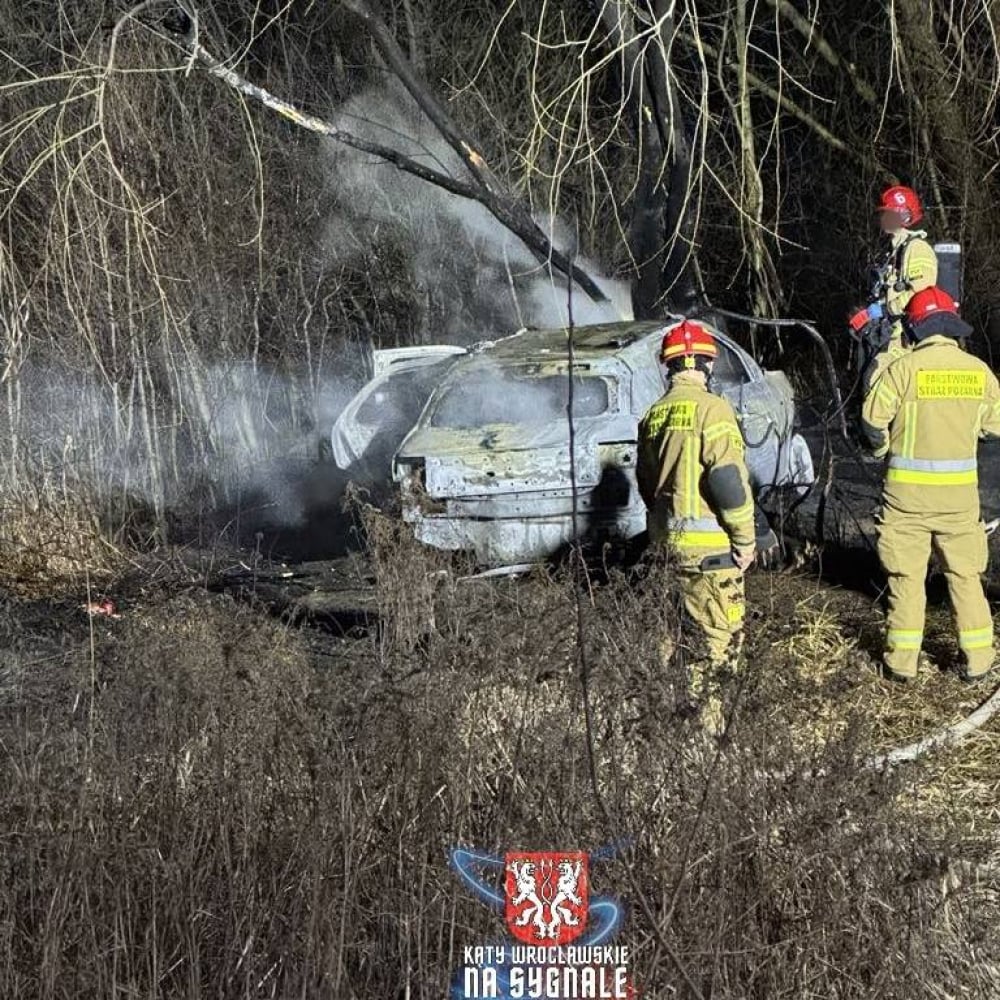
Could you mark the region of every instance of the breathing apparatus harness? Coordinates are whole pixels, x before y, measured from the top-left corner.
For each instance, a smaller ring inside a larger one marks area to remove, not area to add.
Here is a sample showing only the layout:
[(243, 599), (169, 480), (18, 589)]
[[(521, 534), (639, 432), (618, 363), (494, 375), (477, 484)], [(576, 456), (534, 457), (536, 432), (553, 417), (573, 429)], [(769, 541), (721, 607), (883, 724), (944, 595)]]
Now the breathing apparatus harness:
[[(858, 374), (866, 372), (876, 356), (890, 343), (893, 326), (901, 317), (887, 315), (884, 304), (889, 291), (900, 292), (912, 287), (903, 276), (903, 266), (907, 247), (917, 238), (926, 238), (926, 233), (918, 230), (910, 233), (895, 247), (889, 247), (877, 257), (870, 269), (869, 306), (851, 316), (850, 325), (857, 346), (856, 363)], [(890, 284), (890, 276), (895, 272), (896, 280)]]

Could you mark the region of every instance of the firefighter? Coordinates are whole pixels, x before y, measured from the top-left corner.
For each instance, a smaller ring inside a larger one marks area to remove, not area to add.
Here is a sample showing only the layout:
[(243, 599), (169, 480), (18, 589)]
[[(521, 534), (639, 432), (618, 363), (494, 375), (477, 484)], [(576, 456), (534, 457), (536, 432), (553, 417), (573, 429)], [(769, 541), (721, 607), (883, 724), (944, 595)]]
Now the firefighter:
[(956, 302), (940, 288), (934, 287), (915, 293), (906, 306), (904, 330), (911, 349), (889, 365), (865, 398), (861, 426), (876, 457), (888, 456), (878, 536), (878, 553), (888, 579), (888, 604), (884, 670), (889, 679), (905, 681), (915, 677), (924, 628), (926, 571), (932, 549), (942, 564), (958, 628), (959, 646), (962, 654), (961, 677), (970, 681), (983, 677), (993, 667), (993, 626), (981, 579), (987, 565), (987, 539), (980, 515), (977, 479), (977, 438), (1000, 435), (1000, 385), (991, 370), (980, 360), (965, 352), (957, 342), (969, 335), (972, 328), (959, 317)]
[(927, 240), (927, 232), (916, 228), (923, 218), (923, 208), (915, 191), (906, 186), (893, 186), (883, 191), (877, 210), (881, 232), (888, 243), (873, 265), (869, 304), (850, 318), (849, 325), (861, 342), (861, 371), (865, 391), (879, 376), (886, 366), (906, 351), (902, 321), (906, 305), (915, 293), (936, 285), (938, 273), (938, 262), (933, 248)]
[[(719, 686), (722, 670), (736, 659), (745, 610), (743, 575), (755, 558), (754, 504), (744, 458), (744, 442), (732, 408), (726, 400), (709, 392), (708, 382), (718, 350), (712, 334), (700, 324), (686, 319), (668, 332), (661, 343), (660, 361), (666, 365), (669, 391), (648, 410), (640, 422), (637, 474), (639, 489), (648, 511), (647, 522), (651, 542), (669, 549), (679, 581), (687, 635), (700, 649), (687, 664), (690, 704), (700, 707), (703, 726), (714, 735), (722, 735), (723, 724)], [(661, 644), (661, 657), (669, 663), (675, 650), (669, 637)]]

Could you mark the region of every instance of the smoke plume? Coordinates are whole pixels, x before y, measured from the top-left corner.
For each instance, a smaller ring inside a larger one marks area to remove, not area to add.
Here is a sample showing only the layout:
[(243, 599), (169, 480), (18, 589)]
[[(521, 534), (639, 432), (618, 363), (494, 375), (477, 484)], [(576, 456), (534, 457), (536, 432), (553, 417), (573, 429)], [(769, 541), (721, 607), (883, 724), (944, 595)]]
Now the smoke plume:
[[(263, 526), (310, 529), (317, 508), (335, 503), (343, 483), (329, 478), (340, 474), (315, 464), (317, 444), (368, 374), (328, 356), (319, 370), (277, 371), (237, 358), (202, 366), (163, 356), (129, 385), (115, 384), (98, 371), (88, 373), (70, 363), (25, 361), (6, 375), (6, 406), (0, 410), (2, 493), (9, 497), (27, 488), (36, 495), (92, 497), (108, 509), (122, 510), (139, 499), (161, 515), (197, 509)], [(479, 203), (453, 196), (390, 165), (329, 141), (321, 151), (336, 209), (320, 236), (322, 261), (332, 270), (355, 266), (391, 246), (394, 259), (387, 278), (418, 289), (414, 341), (466, 344), (508, 334), (523, 326), (560, 326), (567, 321), (567, 285), (562, 275), (553, 275)], [(338, 124), (460, 178), (465, 175), (462, 163), (406, 93), (395, 84), (361, 94), (339, 109)], [(573, 289), (574, 321), (581, 324), (630, 318), (628, 286), (601, 275), (598, 267), (578, 254), (571, 229), (553, 217), (537, 219), (555, 245), (590, 273), (612, 301), (594, 304), (582, 290)], [(558, 412), (563, 403), (554, 397), (523, 399), (522, 412), (543, 406)]]
[[(389, 241), (402, 250), (411, 267), (412, 279), (425, 296), (423, 340), (464, 344), (505, 334), (524, 326), (543, 327), (564, 325), (567, 318), (567, 281), (540, 264), (522, 242), (476, 201), (463, 199), (377, 159), (329, 140), (324, 147), (330, 184), (340, 207), (328, 223), (324, 244), (330, 266), (342, 266)], [(360, 94), (341, 107), (334, 123), (360, 136), (387, 145), (428, 166), (463, 180), (468, 176), (462, 162), (407, 93), (396, 83)], [(578, 255), (571, 230), (556, 218), (539, 216), (536, 220), (559, 250), (573, 255), (609, 296), (610, 302), (596, 303), (574, 287), (573, 320), (581, 325), (632, 318), (628, 285), (601, 275), (597, 265)]]
[(60, 366), (22, 364), (8, 386), (9, 405), (0, 411), (4, 440), (5, 490), (12, 493), (29, 484), (35, 493), (96, 498), (99, 504), (119, 507), (139, 500), (160, 513), (201, 510), (208, 512), (245, 509), (248, 525), (301, 526), (315, 500), (304, 478), (312, 467), (318, 437), (325, 434), (355, 389), (358, 382), (306, 372), (281, 372), (235, 360), (203, 367), (173, 365), (155, 399), (126, 390), (92, 374)]

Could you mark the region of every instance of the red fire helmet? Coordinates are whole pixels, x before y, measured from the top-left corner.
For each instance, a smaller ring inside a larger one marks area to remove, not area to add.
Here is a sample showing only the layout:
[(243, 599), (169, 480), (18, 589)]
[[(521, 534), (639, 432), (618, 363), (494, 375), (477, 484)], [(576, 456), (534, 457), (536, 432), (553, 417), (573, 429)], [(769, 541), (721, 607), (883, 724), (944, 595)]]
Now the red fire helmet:
[(906, 319), (912, 324), (917, 323), (935, 313), (945, 312), (957, 315), (959, 311), (959, 307), (949, 294), (939, 287), (931, 287), (915, 293), (909, 301), (905, 310)]
[(923, 217), (923, 209), (919, 198), (914, 190), (905, 186), (893, 186), (888, 188), (882, 193), (879, 205), (876, 209), (877, 212), (890, 212), (900, 217), (904, 226), (914, 225), (920, 222)]
[(684, 320), (665, 335), (661, 344), (660, 359), (665, 362), (682, 356), (702, 356), (712, 358), (718, 357), (718, 350), (713, 336), (706, 328), (691, 320)]

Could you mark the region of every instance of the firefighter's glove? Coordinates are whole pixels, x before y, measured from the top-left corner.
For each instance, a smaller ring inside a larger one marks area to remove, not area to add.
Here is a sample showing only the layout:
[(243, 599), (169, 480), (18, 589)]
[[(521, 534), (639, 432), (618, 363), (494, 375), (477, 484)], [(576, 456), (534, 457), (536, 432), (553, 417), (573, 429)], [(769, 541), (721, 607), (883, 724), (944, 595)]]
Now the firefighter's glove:
[(757, 562), (763, 567), (769, 569), (778, 567), (781, 563), (782, 555), (779, 539), (771, 529), (767, 528), (765, 532), (757, 534), (756, 545)]
[(735, 567), (742, 572), (746, 572), (754, 562), (756, 551), (755, 543), (752, 542), (744, 545), (736, 545), (732, 546), (731, 553)]
[(880, 303), (874, 302), (864, 309), (857, 311), (849, 318), (848, 323), (851, 329), (855, 334), (859, 334), (869, 323), (876, 321), (884, 316), (884, 308)]

